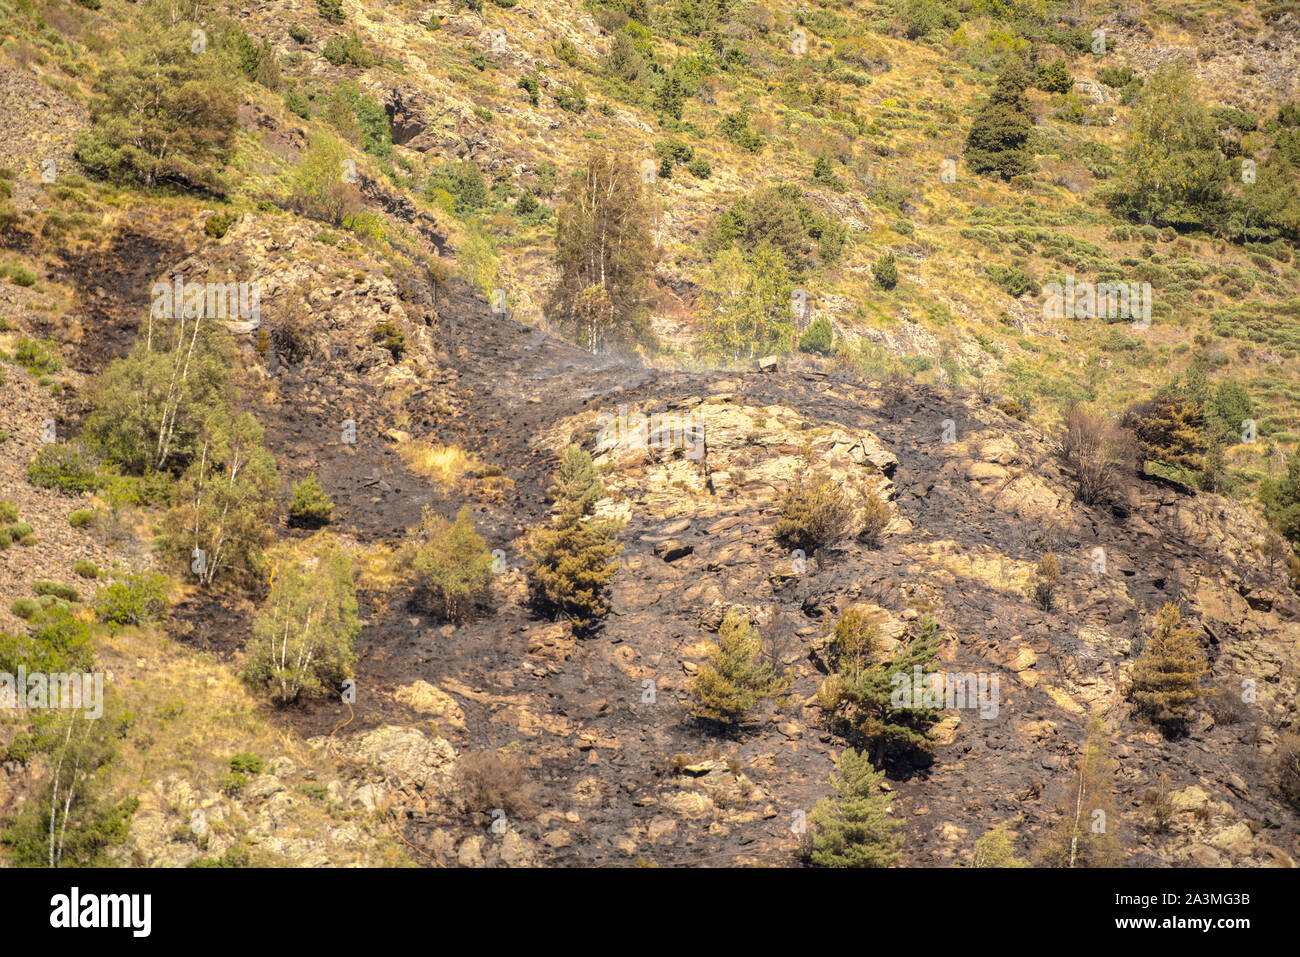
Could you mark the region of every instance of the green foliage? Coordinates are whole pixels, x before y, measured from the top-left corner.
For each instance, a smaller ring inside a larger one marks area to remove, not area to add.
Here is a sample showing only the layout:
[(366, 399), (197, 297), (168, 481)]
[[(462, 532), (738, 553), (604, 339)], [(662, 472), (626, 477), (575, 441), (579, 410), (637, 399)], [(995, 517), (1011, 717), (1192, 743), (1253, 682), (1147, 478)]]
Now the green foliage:
[(259, 573), (260, 552), (270, 538), (270, 522), (274, 512), (278, 477), (274, 458), (263, 446), (264, 432), (257, 420), (247, 413), (235, 416), (221, 406), (210, 413), (199, 432), (195, 457), (177, 483), (172, 506), (164, 519), (164, 547), (178, 563), (189, 569), (203, 586), (211, 586), (220, 575), (228, 571), (250, 577)]
[(284, 105), (291, 112), (303, 119), (311, 119), (311, 103), (307, 96), (294, 86), (284, 93)]
[(965, 148), (967, 163), (974, 172), (984, 175), (995, 174), (1006, 180), (1033, 170), (1033, 157), (1028, 148), (1032, 119), (1029, 103), (1024, 92), (1030, 82), (1022, 62), (1013, 57), (999, 75), (989, 99), (976, 116), (969, 132)]
[(224, 57), (196, 55), (191, 51), (192, 33), (199, 25), (183, 20), (172, 22), (147, 7), (140, 12), (136, 24), (110, 48), (119, 52), (117, 61), (103, 69), (96, 84), (97, 95), (91, 106), (91, 128), (76, 138), (75, 158), (93, 174), (117, 182), (134, 182), (148, 188), (163, 184), (204, 192), (223, 193), (226, 187), (221, 173), (233, 150), (238, 98), (232, 75), (224, 66)]
[(852, 504), (840, 484), (826, 474), (800, 474), (785, 493), (778, 507), (778, 516), (774, 534), (778, 542), (790, 549), (802, 549), (810, 553), (838, 543), (848, 536), (852, 528), (854, 513)]
[(1018, 869), (1030, 866), (1026, 861), (1016, 857), (1014, 843), (1006, 824), (999, 824), (985, 833), (976, 843), (971, 866), (978, 868), (1011, 868)]
[(28, 480), (34, 485), (70, 495), (75, 495), (101, 488), (103, 481), (96, 469), (95, 464), (78, 444), (51, 443), (43, 446), (35, 459), (29, 463), (27, 470)]
[(12, 602), (10, 606), (10, 610), (12, 614), (21, 619), (28, 621), (41, 610), (41, 603), (34, 598), (20, 597)]
[(761, 152), (765, 144), (764, 138), (749, 126), (750, 117), (748, 111), (744, 109), (725, 115), (719, 123), (718, 133), (744, 151), (752, 153)]
[(85, 559), (79, 559), (74, 562), (73, 569), (75, 574), (88, 579), (95, 580), (101, 577), (102, 573), (98, 566), (92, 561)]
[(896, 649), (888, 659), (881, 657), (873, 642), (868, 642), (869, 654), (846, 655), (843, 646), (837, 646), (836, 671), (826, 679), (819, 693), (819, 703), (831, 716), (833, 726), (841, 730), (855, 746), (867, 749), (877, 766), (924, 766), (931, 761), (932, 745), (926, 731), (941, 718), (938, 709), (925, 706), (924, 693), (927, 689), (913, 687), (916, 668), (924, 669), (936, 655), (940, 641), (937, 624), (927, 614), (916, 622), (906, 643)]
[(1260, 498), (1265, 510), (1265, 514), (1281, 535), (1295, 547), (1300, 546), (1300, 456), (1293, 456), (1287, 461), (1287, 474), (1278, 480), (1270, 479), (1261, 487)]
[(712, 174), (712, 167), (708, 160), (702, 157), (697, 156), (688, 162), (687, 168), (691, 175), (699, 179), (708, 179)]
[(1159, 390), (1153, 398), (1136, 404), (1125, 413), (1124, 424), (1134, 433), (1142, 460), (1198, 472), (1203, 466), (1203, 456), (1209, 445), (1204, 434), (1205, 412), (1203, 397), (1185, 384), (1174, 381)]
[(995, 264), (988, 264), (985, 268), (991, 279), (1000, 287), (1014, 298), (1019, 298), (1035, 287), (1034, 281), (1030, 275), (1018, 267), (1012, 266), (1008, 267)]
[(695, 717), (724, 726), (738, 726), (748, 721), (754, 708), (763, 700), (781, 693), (788, 684), (788, 679), (778, 673), (773, 663), (763, 660), (761, 639), (745, 616), (734, 608), (726, 613), (719, 627), (716, 645), (710, 653), (709, 661), (700, 670), (690, 689), (692, 701), (691, 712)]
[(52, 596), (70, 603), (76, 603), (81, 601), (80, 593), (75, 587), (50, 580), (38, 580), (33, 583), (33, 592), (39, 596)]
[(112, 584), (100, 589), (96, 596), (94, 610), (99, 620), (106, 623), (133, 626), (158, 621), (165, 617), (168, 606), (167, 593), (167, 579), (162, 574), (130, 573)]
[(590, 515), (603, 492), (603, 483), (590, 455), (574, 443), (568, 447), (554, 476), (554, 483), (547, 491), (553, 502), (553, 509), (558, 513), (563, 514), (571, 512), (583, 517)]
[(719, 216), (713, 225), (708, 243), (711, 254), (734, 245), (752, 258), (763, 245), (769, 245), (782, 253), (789, 276), (798, 277), (813, 263), (812, 253), (814, 244), (820, 261), (830, 263), (838, 259), (846, 239), (846, 231), (842, 224), (824, 215), (803, 198), (796, 183), (772, 188), (763, 188), (748, 196), (743, 196)]
[(360, 40), (356, 35), (331, 37), (322, 51), (322, 56), (333, 65), (337, 67), (350, 64), (362, 69), (369, 68), (375, 64), (375, 57), (367, 51)]
[(554, 94), (556, 105), (562, 110), (576, 114), (582, 114), (587, 108), (588, 104), (586, 88), (579, 82), (575, 82), (573, 86), (559, 87)]
[(384, 108), (354, 82), (345, 80), (336, 84), (325, 107), (325, 117), (344, 137), (370, 154), (381, 157), (391, 156), (393, 150), (390, 120)]
[(903, 822), (888, 815), (889, 797), (880, 790), (884, 773), (874, 769), (865, 753), (859, 753), (850, 748), (842, 752), (836, 763), (836, 772), (831, 775), (832, 794), (818, 802), (810, 817), (814, 827), (811, 861), (816, 867), (891, 867), (901, 858)]
[(255, 687), (267, 690), (277, 704), (290, 704), (303, 698), (323, 695), (350, 675), (355, 656), (353, 646), (360, 630), (351, 563), (346, 553), (329, 539), (317, 541), (300, 556), (284, 550), (274, 556), (271, 592), (253, 620), (253, 637), (247, 645), (244, 678)]
[(230, 210), (224, 213), (216, 213), (207, 217), (204, 222), (204, 230), (206, 235), (219, 239), (224, 237), (231, 226), (241, 218), (239, 212), (235, 210)]
[(336, 25), (344, 23), (346, 19), (346, 15), (342, 4), (342, 0), (317, 0), (317, 6), (320, 16), (328, 22)]
[(523, 90), (528, 94), (530, 105), (535, 107), (539, 105), (539, 101), (540, 87), (537, 78), (533, 76), (526, 76), (520, 78), (517, 82), (517, 88)]
[(238, 774), (254, 775), (263, 773), (265, 765), (262, 758), (249, 752), (239, 752), (230, 758), (229, 765), (231, 772)]
[(450, 195), (454, 202), (451, 212), (461, 218), (476, 212), (486, 206), (489, 200), (487, 185), (477, 164), (471, 159), (443, 163), (431, 172), (426, 191), (427, 198), (433, 199), (436, 191), (443, 191)]
[(532, 604), (540, 613), (568, 618), (579, 635), (593, 632), (609, 611), (608, 588), (618, 567), (616, 559), (622, 547), (616, 541), (620, 522), (599, 520), (589, 517), (603, 490), (588, 454), (573, 445), (566, 453), (552, 487), (553, 517), (549, 526), (536, 528), (529, 533), (526, 546), (528, 565), (526, 571)]
[(347, 182), (347, 152), (339, 141), (326, 133), (318, 132), (312, 136), (306, 156), (293, 174), (290, 183), (290, 202), (292, 207), (302, 215), (338, 227), (359, 211), (361, 206), (359, 189), (355, 182)]
[(595, 353), (614, 347), (631, 347), (650, 342), (647, 305), (650, 273), (657, 254), (651, 228), (654, 217), (637, 171), (630, 160), (598, 149), (589, 155), (580, 172), (567, 183), (557, 217), (555, 249), (559, 278), (549, 297), (547, 311), (569, 337)]
[(1199, 696), (1202, 680), (1209, 670), (1195, 630), (1182, 624), (1178, 605), (1168, 602), (1162, 607), (1153, 630), (1134, 664), (1130, 696), (1139, 711), (1146, 714), (1170, 736), (1185, 729), (1190, 709)]
[(13, 360), (33, 375), (52, 374), (62, 370), (62, 363), (57, 354), (57, 345), (49, 340), (41, 341), (22, 336), (15, 342)]
[(313, 472), (303, 480), (293, 485), (288, 513), (291, 526), (307, 528), (318, 528), (330, 522), (334, 506), (333, 501), (323, 490), (316, 476)]
[(140, 802), (134, 797), (114, 801), (107, 791), (107, 780), (121, 740), (126, 736), (131, 720), (111, 698), (102, 717), (93, 719), (79, 709), (57, 709), (34, 721), (11, 745), (7, 757), (27, 764), (37, 759), (47, 769), (59, 769), (58, 773), (46, 773), (28, 797), (6, 823), (0, 837), (12, 862), (19, 867), (104, 866), (106, 850), (127, 840), (133, 815)]
[(1074, 80), (1067, 68), (1064, 60), (1055, 60), (1039, 66), (1035, 83), (1038, 89), (1055, 93), (1067, 93), (1073, 88)]
[(1201, 228), (1216, 222), (1224, 213), (1227, 167), (1220, 152), (1218, 134), (1206, 109), (1191, 92), (1191, 78), (1185, 67), (1164, 63), (1150, 79), (1135, 105), (1130, 137), (1121, 169), (1108, 195), (1111, 207), (1138, 222), (1181, 229)]
[(94, 668), (95, 650), (90, 626), (63, 604), (52, 602), (32, 612), (29, 605), (23, 608), (28, 624), (27, 634), (22, 636), (0, 635), (0, 673), (15, 674), (20, 666), (30, 672), (58, 673), (89, 672)]
[(892, 290), (897, 284), (899, 276), (893, 252), (887, 252), (877, 260), (872, 269), (874, 283), (881, 289)]
[(792, 318), (792, 286), (783, 257), (774, 246), (763, 244), (747, 258), (735, 247), (724, 249), (717, 255), (703, 284), (697, 307), (701, 325), (701, 352), (706, 355), (738, 359), (791, 352), (794, 333)]
[(411, 564), (420, 585), (428, 589), (438, 602), (446, 618), (453, 622), (465, 618), (482, 602), (487, 593), (495, 562), (484, 540), (475, 530), (470, 509), (466, 506), (459, 510), (454, 522), (449, 522), (430, 507), (425, 508), (420, 526), (415, 535), (415, 549)]
[(798, 347), (801, 352), (828, 356), (833, 353), (833, 331), (829, 320), (823, 316), (818, 316), (809, 326), (799, 339)]

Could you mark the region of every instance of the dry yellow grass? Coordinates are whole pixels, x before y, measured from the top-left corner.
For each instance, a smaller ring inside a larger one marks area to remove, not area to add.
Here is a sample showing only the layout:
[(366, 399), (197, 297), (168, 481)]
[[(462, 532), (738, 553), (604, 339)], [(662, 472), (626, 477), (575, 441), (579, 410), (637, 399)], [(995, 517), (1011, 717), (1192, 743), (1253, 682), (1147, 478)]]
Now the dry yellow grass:
[(409, 469), (428, 478), (446, 490), (451, 490), (476, 463), (473, 458), (458, 447), (426, 442), (408, 442), (399, 446), (399, 454)]

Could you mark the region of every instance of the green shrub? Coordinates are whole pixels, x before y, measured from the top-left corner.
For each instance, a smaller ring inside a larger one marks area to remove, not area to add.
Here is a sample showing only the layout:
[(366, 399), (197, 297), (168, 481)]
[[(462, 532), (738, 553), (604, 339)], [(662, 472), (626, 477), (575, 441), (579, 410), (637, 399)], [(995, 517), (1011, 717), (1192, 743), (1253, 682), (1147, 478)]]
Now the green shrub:
[(96, 597), (94, 610), (100, 621), (120, 625), (136, 625), (161, 619), (165, 614), (168, 604), (166, 595), (167, 578), (160, 574), (133, 573), (112, 584), (100, 589)]
[(248, 752), (241, 752), (231, 757), (229, 764), (231, 772), (238, 774), (261, 774), (264, 769), (263, 759)]
[(19, 542), (21, 543), (33, 535), (34, 529), (28, 522), (18, 522), (10, 525), (5, 529), (11, 541)]
[(1039, 67), (1036, 82), (1037, 89), (1055, 93), (1068, 93), (1073, 86), (1074, 81), (1063, 60), (1056, 60)]
[(77, 509), (70, 513), (68, 517), (70, 526), (77, 529), (85, 528), (94, 522), (96, 515), (95, 511), (91, 509)]
[(253, 638), (246, 647), (246, 666), (243, 676), (251, 685), (268, 690), (276, 703), (290, 704), (304, 697), (320, 696), (349, 676), (355, 657), (353, 646), (360, 629), (351, 563), (345, 551), (328, 540), (317, 543), (308, 555), (301, 556), (285, 551), (279, 553), (269, 597), (253, 619)]
[(290, 525), (295, 527), (318, 528), (326, 524), (331, 520), (334, 504), (330, 497), (324, 493), (314, 472), (293, 486), (289, 512)]
[(875, 284), (880, 288), (887, 290), (893, 289), (897, 284), (899, 277), (893, 252), (886, 252), (873, 266), (873, 276)]
[(311, 103), (307, 96), (295, 87), (287, 90), (284, 95), (285, 107), (291, 112), (303, 119), (311, 119)]
[(22, 597), (13, 601), (10, 606), (10, 611), (16, 616), (25, 620), (29, 620), (41, 610), (41, 605), (35, 598)]
[(226, 189), (221, 172), (233, 149), (238, 107), (237, 81), (223, 56), (195, 56), (191, 50), (193, 23), (165, 18), (150, 6), (140, 12), (134, 28), (119, 37), (115, 47), (122, 52), (120, 61), (100, 73), (96, 99), (90, 104), (92, 127), (76, 138), (75, 158), (94, 175), (118, 182), (132, 181), (149, 189), (166, 183), (182, 189), (220, 193)]
[(15, 673), (20, 665), (30, 672), (88, 672), (94, 668), (94, 648), (89, 624), (72, 614), (67, 608), (53, 605), (25, 615), (28, 622), (28, 633), (24, 636), (0, 635), (0, 672)]
[(68, 585), (48, 580), (37, 580), (33, 586), (33, 590), (37, 596), (54, 596), (70, 603), (76, 603), (81, 601), (80, 593), (75, 587)]
[(377, 324), (372, 331), (372, 341), (379, 345), (390, 353), (395, 361), (400, 361), (406, 349), (406, 342), (404, 332), (397, 324), (388, 319)]
[(903, 821), (886, 813), (891, 797), (881, 790), (885, 773), (875, 769), (866, 753), (859, 753), (850, 748), (842, 752), (836, 762), (836, 772), (831, 775), (832, 794), (818, 802), (810, 816), (814, 829), (810, 862), (816, 867), (853, 868), (886, 868), (898, 862), (904, 834)]
[(357, 36), (333, 36), (327, 43), (322, 52), (322, 56), (333, 65), (337, 67), (346, 64), (351, 64), (365, 70), (374, 65), (375, 59), (365, 48)]
[(15, 362), (34, 375), (51, 374), (62, 370), (62, 363), (56, 353), (57, 347), (53, 342), (36, 340), (23, 336), (15, 344), (13, 356)]
[(100, 568), (92, 561), (84, 559), (79, 559), (74, 562), (73, 570), (78, 575), (84, 578), (91, 579), (98, 579), (101, 575)]
[(450, 195), (454, 202), (452, 212), (460, 218), (477, 211), (488, 204), (488, 185), (475, 161), (468, 160), (443, 163), (431, 172), (426, 190), (426, 197), (432, 201), (436, 191), (441, 190)]
[(310, 39), (309, 31), (301, 25), (296, 24), (289, 27), (288, 32), (289, 36), (297, 43), (302, 44), (308, 43)]
[(484, 540), (475, 532), (469, 507), (459, 509), (455, 522), (447, 522), (431, 508), (425, 508), (420, 527), (415, 531), (415, 549), (411, 564), (420, 584), (434, 596), (447, 619), (455, 622), (469, 615), (482, 600), (488, 589), (495, 562)]
[(829, 320), (823, 316), (818, 316), (809, 326), (800, 338), (798, 346), (800, 352), (818, 354), (829, 357), (833, 351), (833, 331)]
[(687, 170), (695, 177), (702, 180), (707, 179), (712, 175), (712, 167), (708, 160), (698, 156), (687, 163)]
[(25, 287), (32, 287), (36, 282), (37, 278), (35, 273), (25, 267), (18, 265), (10, 267), (6, 270), (8, 277), (14, 284)]
[(332, 24), (341, 24), (345, 22), (346, 16), (341, 0), (317, 0), (318, 11), (323, 19)]
[(591, 462), (590, 454), (572, 445), (566, 452), (554, 484), (549, 491), (553, 499), (553, 517), (550, 525), (533, 529), (528, 535), (526, 547), (528, 558), (527, 577), (532, 605), (544, 615), (562, 615), (571, 621), (576, 632), (583, 635), (594, 631), (609, 611), (608, 587), (618, 567), (617, 556), (622, 549), (616, 538), (621, 523), (588, 518), (603, 491), (603, 485)]
[(78, 446), (54, 443), (44, 446), (27, 468), (28, 480), (34, 485), (67, 494), (79, 494), (101, 488), (104, 482), (96, 470), (94, 464)]
[(18, 520), (19, 514), (16, 507), (12, 502), (5, 500), (0, 500), (0, 525), (7, 525)]
[(779, 506), (775, 534), (776, 539), (787, 547), (812, 552), (839, 542), (849, 534), (854, 519), (854, 510), (840, 484), (824, 474), (816, 474), (811, 477), (801, 475), (784, 495)]
[(554, 94), (556, 104), (562, 110), (580, 115), (587, 109), (588, 103), (586, 89), (581, 83), (576, 83), (571, 87), (562, 87)]
[(234, 210), (230, 210), (224, 213), (216, 213), (206, 218), (204, 225), (204, 231), (208, 236), (219, 239), (225, 236), (230, 227), (240, 218), (240, 214)]

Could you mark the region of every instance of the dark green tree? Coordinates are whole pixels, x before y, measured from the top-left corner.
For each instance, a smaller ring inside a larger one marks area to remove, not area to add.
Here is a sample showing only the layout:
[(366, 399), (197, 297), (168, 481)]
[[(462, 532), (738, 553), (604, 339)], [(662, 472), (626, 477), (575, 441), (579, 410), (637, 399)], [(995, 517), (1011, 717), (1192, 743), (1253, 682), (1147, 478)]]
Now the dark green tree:
[(1014, 56), (999, 74), (989, 99), (976, 116), (968, 135), (965, 152), (968, 164), (973, 171), (982, 175), (996, 175), (1006, 180), (1033, 170), (1033, 158), (1028, 148), (1032, 119), (1029, 101), (1024, 94), (1031, 80), (1022, 62)]

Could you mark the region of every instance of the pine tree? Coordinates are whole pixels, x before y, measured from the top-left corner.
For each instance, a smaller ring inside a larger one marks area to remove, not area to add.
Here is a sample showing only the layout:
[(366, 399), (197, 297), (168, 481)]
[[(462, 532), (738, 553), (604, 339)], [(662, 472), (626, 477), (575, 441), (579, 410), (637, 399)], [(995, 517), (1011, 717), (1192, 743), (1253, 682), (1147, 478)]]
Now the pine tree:
[(847, 748), (836, 761), (836, 772), (831, 775), (832, 794), (818, 803), (810, 816), (815, 828), (811, 861), (816, 867), (890, 867), (900, 860), (903, 822), (888, 815), (888, 796), (879, 790), (884, 774), (874, 769), (866, 755)]
[(1058, 823), (1047, 834), (1038, 855), (1044, 865), (1054, 867), (1102, 867), (1117, 866), (1121, 847), (1113, 831), (1118, 821), (1114, 803), (1114, 782), (1116, 763), (1110, 755), (1107, 734), (1100, 718), (1093, 718), (1089, 723), (1075, 778), (1066, 803), (1059, 811)]
[(1033, 120), (1025, 92), (1031, 80), (1022, 63), (1013, 57), (999, 75), (988, 101), (974, 118), (964, 151), (970, 168), (979, 174), (997, 174), (1005, 180), (1028, 173), (1033, 167), (1033, 158), (1027, 147)]
[(746, 617), (734, 610), (727, 612), (719, 628), (717, 643), (707, 663), (700, 671), (690, 691), (694, 702), (690, 712), (699, 718), (730, 726), (744, 724), (752, 710), (759, 702), (781, 692), (787, 683), (772, 663), (761, 661), (761, 640)]
[(1152, 718), (1169, 735), (1184, 729), (1191, 705), (1199, 697), (1201, 681), (1209, 670), (1194, 629), (1183, 625), (1177, 604), (1166, 603), (1158, 614), (1155, 628), (1133, 667), (1131, 696), (1138, 709)]
[(925, 732), (940, 719), (940, 710), (924, 706), (921, 688), (914, 687), (917, 667), (924, 669), (936, 654), (940, 640), (937, 624), (927, 615), (918, 622), (914, 636), (887, 661), (874, 662), (855, 675), (852, 656), (841, 656), (838, 673), (829, 681), (834, 690), (828, 702), (839, 721), (845, 725), (850, 739), (869, 753), (878, 768), (905, 761), (915, 764), (928, 764), (932, 746)]
[(1027, 862), (1015, 856), (1014, 842), (1008, 833), (1006, 824), (999, 824), (984, 834), (976, 843), (971, 866), (978, 868), (1024, 868), (1029, 866)]
[(569, 446), (562, 458), (554, 479), (554, 483), (548, 490), (557, 512), (573, 511), (582, 516), (590, 515), (603, 490), (603, 484), (590, 454), (575, 444)]
[(608, 588), (618, 568), (617, 555), (622, 551), (616, 537), (622, 523), (612, 520), (597, 520), (589, 516), (603, 492), (603, 484), (588, 453), (571, 445), (563, 458), (550, 491), (553, 498), (553, 517), (550, 525), (536, 528), (529, 534), (526, 546), (529, 562), (526, 570), (532, 603), (539, 613), (567, 618), (579, 635), (594, 632), (609, 610)]

